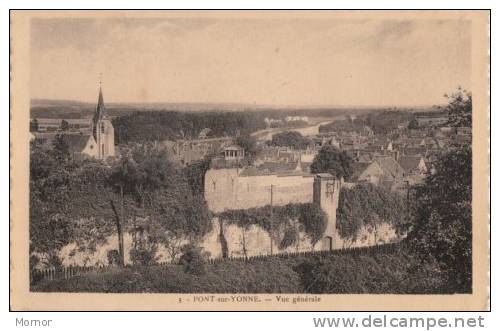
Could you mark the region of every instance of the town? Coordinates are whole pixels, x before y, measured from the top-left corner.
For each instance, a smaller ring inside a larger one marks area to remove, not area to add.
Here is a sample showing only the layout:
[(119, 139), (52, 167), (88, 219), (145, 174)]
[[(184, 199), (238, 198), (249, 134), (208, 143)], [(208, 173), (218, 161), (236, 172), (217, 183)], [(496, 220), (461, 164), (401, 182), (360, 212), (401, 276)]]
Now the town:
[[(384, 251), (405, 240), (412, 229), (421, 188), (426, 186), (426, 178), (439, 172), (442, 155), (471, 146), (471, 126), (454, 119), (456, 108), (398, 109), (378, 109), (349, 114), (321, 111), (315, 116), (283, 111), (277, 114), (255, 111), (251, 114), (235, 112), (188, 113), (184, 115), (170, 112), (133, 112), (111, 117), (100, 85), (93, 115), (82, 118), (32, 117), (30, 125), (31, 154), (32, 280), (65, 278), (96, 267), (117, 267), (131, 265), (185, 265), (185, 273), (203, 274), (204, 263), (220, 261), (314, 253), (355, 251), (380, 247)], [(463, 108), (470, 107), (470, 94), (460, 89), (451, 98)], [(47, 245), (45, 240), (62, 235), (57, 244)], [(60, 277), (55, 270), (67, 270)], [(33, 223), (38, 220), (42, 223), (39, 228)]]

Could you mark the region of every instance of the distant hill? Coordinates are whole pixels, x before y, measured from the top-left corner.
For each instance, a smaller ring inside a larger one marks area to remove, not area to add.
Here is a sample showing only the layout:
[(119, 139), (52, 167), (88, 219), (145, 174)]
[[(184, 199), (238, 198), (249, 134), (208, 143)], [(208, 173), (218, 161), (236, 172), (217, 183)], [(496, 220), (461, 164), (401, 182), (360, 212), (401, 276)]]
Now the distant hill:
[[(314, 117), (322, 116), (326, 117), (346, 114), (353, 115), (360, 115), (380, 111), (395, 109), (395, 107), (362, 107), (354, 106), (350, 107), (340, 106), (274, 106), (239, 103), (106, 103), (107, 108), (110, 116), (114, 117), (126, 115), (132, 112), (151, 111), (201, 112), (233, 112), (252, 111), (263, 112), (266, 116), (277, 117), (288, 115), (302, 115)], [(83, 118), (91, 118), (96, 105), (92, 103), (70, 100), (31, 99), (31, 117), (38, 118), (66, 118), (70, 119)], [(405, 107), (397, 108), (398, 110), (415, 112), (426, 111), (433, 111), (435, 107), (425, 106), (417, 107)]]

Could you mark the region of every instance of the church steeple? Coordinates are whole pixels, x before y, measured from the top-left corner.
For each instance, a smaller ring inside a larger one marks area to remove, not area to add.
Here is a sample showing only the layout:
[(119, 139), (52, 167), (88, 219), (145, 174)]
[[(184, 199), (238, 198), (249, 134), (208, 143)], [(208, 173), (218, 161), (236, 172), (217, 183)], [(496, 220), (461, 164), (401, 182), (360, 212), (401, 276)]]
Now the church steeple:
[(99, 90), (98, 99), (93, 119), (93, 136), (95, 140), (97, 147), (96, 159), (106, 160), (109, 157), (115, 157), (114, 134), (114, 129), (112, 123), (108, 117), (106, 111), (102, 90), (102, 83), (100, 78), (99, 83)]
[(99, 81), (99, 91), (98, 100), (96, 108), (96, 117), (100, 120), (107, 116), (103, 98), (102, 87), (102, 76), (101, 74)]
[(102, 91), (102, 87), (100, 85), (99, 89), (99, 93), (97, 107), (98, 111), (100, 109), (104, 110), (105, 109), (104, 107), (104, 103)]
[(106, 108), (105, 108), (103, 95), (102, 90), (102, 83), (101, 78), (100, 76), (99, 83), (99, 88), (98, 101), (96, 107), (96, 108), (93, 119), (93, 134), (95, 139), (97, 139), (97, 132), (98, 122), (102, 120), (107, 118)]

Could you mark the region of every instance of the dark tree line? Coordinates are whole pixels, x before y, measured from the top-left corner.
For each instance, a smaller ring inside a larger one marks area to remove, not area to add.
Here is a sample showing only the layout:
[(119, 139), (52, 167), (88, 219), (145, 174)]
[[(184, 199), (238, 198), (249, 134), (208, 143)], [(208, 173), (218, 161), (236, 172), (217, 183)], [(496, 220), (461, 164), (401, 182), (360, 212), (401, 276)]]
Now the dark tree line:
[(161, 140), (195, 139), (203, 129), (210, 128), (209, 137), (234, 136), (247, 134), (265, 128), (264, 117), (263, 113), (255, 112), (214, 112), (192, 113), (174, 112), (145, 111), (117, 117), (113, 121), (113, 125), (115, 129), (115, 141), (120, 144), (135, 142), (143, 142)]
[(270, 140), (270, 145), (275, 146), (289, 147), (295, 149), (299, 150), (301, 149), (305, 149), (310, 146), (312, 142), (309, 138), (305, 137), (300, 133), (296, 131), (286, 131), (281, 133), (273, 134), (271, 142)]

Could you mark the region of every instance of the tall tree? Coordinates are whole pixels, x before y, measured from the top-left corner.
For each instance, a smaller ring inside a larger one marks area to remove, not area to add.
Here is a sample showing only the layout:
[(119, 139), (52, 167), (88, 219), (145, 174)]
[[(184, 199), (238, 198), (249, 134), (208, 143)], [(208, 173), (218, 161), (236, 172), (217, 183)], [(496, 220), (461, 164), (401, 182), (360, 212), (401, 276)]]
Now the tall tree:
[(67, 122), (64, 118), (61, 122), (60, 127), (62, 131), (68, 131), (69, 129), (69, 125), (68, 120)]
[(448, 114), (448, 124), (453, 127), (472, 127), (472, 94), (468, 91), (459, 87), (455, 92), (450, 95), (444, 95), (449, 100), (448, 104), (445, 108)]
[(287, 131), (279, 133), (272, 135), (271, 145), (276, 146), (281, 146), (290, 147), (296, 149), (305, 149), (311, 144), (311, 140), (306, 137), (302, 136), (302, 134), (296, 131)]
[(245, 149), (245, 159), (250, 163), (252, 163), (255, 158), (260, 151), (261, 149), (257, 143), (256, 139), (253, 137), (249, 135), (241, 135), (236, 138), (236, 144)]
[(321, 149), (315, 157), (310, 167), (312, 173), (329, 173), (339, 178), (343, 177), (343, 178), (347, 179), (351, 177), (354, 171), (353, 168), (353, 160), (345, 151), (341, 151), (334, 146), (330, 145), (325, 145)]
[(418, 193), (415, 224), (408, 236), (419, 254), (424, 258), (433, 258), (437, 260), (441, 267), (448, 286), (447, 291), (451, 292), (470, 293), (472, 289), (472, 154), (470, 146), (463, 146), (451, 150), (442, 155), (435, 164), (435, 172), (427, 177), (425, 183)]
[(34, 119), (30, 121), (30, 132), (37, 132), (39, 128), (38, 120), (35, 117)]
[(52, 147), (52, 153), (57, 161), (63, 163), (69, 160), (70, 156), (69, 144), (67, 138), (64, 134), (60, 133), (59, 133), (55, 135), (55, 136)]

